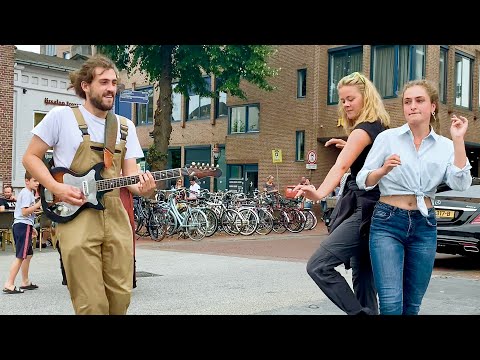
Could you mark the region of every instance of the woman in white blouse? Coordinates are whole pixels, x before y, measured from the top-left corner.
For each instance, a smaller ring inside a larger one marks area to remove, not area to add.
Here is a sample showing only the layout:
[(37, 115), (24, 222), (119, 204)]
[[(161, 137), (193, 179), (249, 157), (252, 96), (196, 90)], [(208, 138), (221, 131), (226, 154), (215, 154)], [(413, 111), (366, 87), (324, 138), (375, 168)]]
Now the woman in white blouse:
[(453, 189), (462, 191), (467, 189), (471, 183), (470, 165), (466, 155), (464, 137), (469, 123), (465, 117), (452, 115), (450, 128), (451, 140), (436, 133), (433, 128), (438, 124), (438, 92), (435, 86), (425, 80), (414, 80), (405, 85), (402, 96), (403, 111), (407, 123), (400, 127), (384, 131), (378, 135), (356, 180), (360, 189), (368, 190), (379, 184), (381, 197), (375, 207), (371, 224), (369, 246), (375, 283), (378, 293), (381, 314), (418, 314), (423, 297), (427, 289), (433, 269), (436, 250), (437, 235), (435, 211), (432, 204), (438, 184), (444, 182)]

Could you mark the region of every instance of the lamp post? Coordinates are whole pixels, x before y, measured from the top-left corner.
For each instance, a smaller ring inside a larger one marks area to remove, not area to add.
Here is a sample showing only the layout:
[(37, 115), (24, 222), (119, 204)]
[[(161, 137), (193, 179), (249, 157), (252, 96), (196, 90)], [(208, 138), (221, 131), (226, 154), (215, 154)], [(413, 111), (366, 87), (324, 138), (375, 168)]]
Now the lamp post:
[(217, 162), (220, 156), (220, 149), (218, 145), (218, 143), (215, 143), (212, 149), (213, 159), (214, 157), (214, 164), (216, 165)]

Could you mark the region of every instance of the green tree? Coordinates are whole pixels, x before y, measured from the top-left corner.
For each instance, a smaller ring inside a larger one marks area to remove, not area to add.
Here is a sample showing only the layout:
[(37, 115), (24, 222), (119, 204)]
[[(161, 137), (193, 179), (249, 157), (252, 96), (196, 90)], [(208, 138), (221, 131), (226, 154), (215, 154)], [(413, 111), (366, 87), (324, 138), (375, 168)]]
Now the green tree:
[[(246, 93), (239, 87), (242, 79), (257, 86), (261, 89), (268, 91), (275, 89), (267, 82), (268, 78), (277, 75), (277, 69), (272, 68), (267, 65), (267, 60), (275, 51), (274, 47), (262, 45), (98, 45), (98, 51), (112, 59), (120, 70), (126, 70), (129, 74), (139, 71), (144, 74), (149, 82), (155, 84), (160, 94), (154, 116), (153, 141), (146, 159), (153, 171), (166, 169), (169, 140), (172, 129), (171, 123), (172, 111), (172, 80), (178, 80), (178, 84), (174, 91), (182, 94), (188, 97), (189, 90), (203, 97), (218, 97), (218, 92), (222, 91), (230, 95), (246, 100)], [(218, 80), (217, 92), (213, 92), (205, 88), (205, 82), (203, 76), (206, 74), (214, 75)]]

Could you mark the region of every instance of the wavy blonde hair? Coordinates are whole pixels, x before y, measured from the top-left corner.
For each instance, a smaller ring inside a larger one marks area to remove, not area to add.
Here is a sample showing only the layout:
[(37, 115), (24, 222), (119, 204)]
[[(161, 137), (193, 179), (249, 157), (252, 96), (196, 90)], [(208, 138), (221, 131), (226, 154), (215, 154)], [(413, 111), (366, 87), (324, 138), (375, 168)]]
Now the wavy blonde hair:
[(363, 107), (357, 119), (353, 122), (346, 117), (346, 112), (342, 104), (340, 98), (338, 104), (338, 113), (340, 117), (345, 125), (345, 130), (348, 136), (355, 126), (362, 122), (373, 122), (380, 120), (384, 127), (388, 128), (390, 124), (390, 117), (385, 108), (381, 97), (374, 85), (369, 79), (359, 72), (355, 72), (342, 78), (337, 85), (337, 91), (344, 86), (356, 86), (363, 98)]
[(406, 90), (411, 87), (415, 86), (419, 86), (423, 87), (426, 91), (430, 99), (431, 103), (436, 105), (434, 113), (436, 115), (430, 114), (430, 124), (436, 133), (440, 135), (440, 127), (439, 104), (439, 94), (436, 86), (432, 83), (424, 79), (419, 80), (413, 80), (408, 82), (404, 85), (401, 98), (402, 104), (403, 109), (404, 95)]

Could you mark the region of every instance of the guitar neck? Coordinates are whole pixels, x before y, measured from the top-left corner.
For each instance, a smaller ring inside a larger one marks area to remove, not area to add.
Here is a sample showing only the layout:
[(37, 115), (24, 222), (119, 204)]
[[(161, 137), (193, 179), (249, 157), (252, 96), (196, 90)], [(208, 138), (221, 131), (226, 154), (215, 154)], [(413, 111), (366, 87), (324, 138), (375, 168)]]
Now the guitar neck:
[[(96, 181), (98, 191), (106, 191), (131, 185), (133, 185), (139, 182), (139, 175), (132, 175), (134, 176), (129, 176), (114, 178), (100, 180)], [(187, 169), (183, 168), (174, 169), (159, 171), (151, 172), (152, 175), (155, 181), (166, 180), (183, 176), (189, 175)]]

